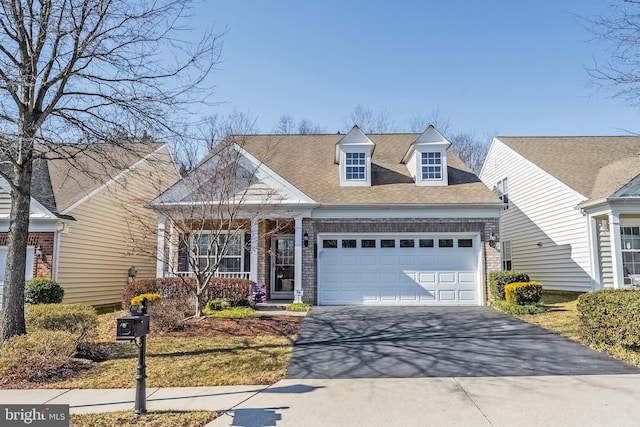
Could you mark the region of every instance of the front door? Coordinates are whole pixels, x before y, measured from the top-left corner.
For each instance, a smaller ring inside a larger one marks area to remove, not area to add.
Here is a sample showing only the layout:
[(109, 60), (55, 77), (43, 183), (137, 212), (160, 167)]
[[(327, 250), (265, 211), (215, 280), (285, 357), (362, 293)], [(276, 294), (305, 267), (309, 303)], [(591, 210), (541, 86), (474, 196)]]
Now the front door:
[(290, 235), (282, 235), (273, 237), (272, 244), (273, 252), (271, 270), (271, 299), (293, 299), (294, 281), (294, 269), (295, 247), (294, 236)]

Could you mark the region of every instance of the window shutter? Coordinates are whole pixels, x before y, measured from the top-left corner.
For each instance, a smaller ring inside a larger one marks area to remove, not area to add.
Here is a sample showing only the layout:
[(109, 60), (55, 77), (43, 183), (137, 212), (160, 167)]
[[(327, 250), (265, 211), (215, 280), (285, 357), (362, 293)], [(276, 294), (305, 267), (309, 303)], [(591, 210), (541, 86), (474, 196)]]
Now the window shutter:
[(189, 271), (189, 257), (188, 250), (189, 252), (188, 243), (190, 239), (189, 234), (180, 234), (179, 238), (178, 247), (178, 271), (183, 272)]

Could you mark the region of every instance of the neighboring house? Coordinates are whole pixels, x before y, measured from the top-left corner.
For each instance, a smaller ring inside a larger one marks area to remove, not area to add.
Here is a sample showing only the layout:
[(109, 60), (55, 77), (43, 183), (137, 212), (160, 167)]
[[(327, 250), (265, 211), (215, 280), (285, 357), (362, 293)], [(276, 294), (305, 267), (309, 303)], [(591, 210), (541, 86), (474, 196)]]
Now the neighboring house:
[(640, 137), (495, 137), (479, 177), (508, 204), (501, 218), (501, 253), (503, 268), (527, 272), (532, 279), (542, 282), (545, 288), (554, 290), (591, 291), (603, 288), (622, 288), (640, 278), (640, 233)]
[[(127, 282), (130, 272), (139, 278), (155, 278), (155, 248), (155, 224), (155, 215), (143, 206), (162, 190), (178, 179), (178, 173), (166, 145), (154, 143), (132, 144), (121, 147), (101, 144), (99, 149), (82, 151), (72, 160), (36, 160), (34, 164), (27, 263), (25, 278), (46, 277), (58, 281), (65, 290), (64, 302), (80, 302), (97, 305), (119, 302), (121, 289)], [(5, 177), (0, 174), (0, 298), (4, 277), (7, 252), (6, 243), (10, 205), (10, 188)], [(103, 156), (108, 157), (108, 162), (97, 160)], [(149, 230), (145, 224), (154, 224)]]
[[(233, 236), (225, 236), (218, 244), (234, 240), (223, 253), (199, 254), (198, 262), (206, 262), (207, 257), (223, 257), (217, 276), (244, 277), (266, 284), (269, 299), (298, 300), (321, 305), (369, 304), (376, 305), (481, 305), (486, 303), (486, 277), (489, 271), (500, 269), (499, 253), (494, 247), (499, 231), (499, 219), (503, 204), (448, 148), (451, 144), (431, 125), (423, 134), (382, 134), (366, 135), (356, 126), (347, 135), (250, 135), (238, 137), (233, 147), (239, 154), (244, 185), (234, 189), (245, 206), (232, 218), (237, 224)], [(193, 274), (187, 261), (208, 238), (204, 229), (194, 228), (183, 245), (166, 236), (175, 236), (177, 222), (203, 223), (208, 218), (188, 218), (189, 209), (209, 202), (189, 174), (150, 204), (158, 213), (158, 276), (187, 276)], [(210, 154), (192, 173), (220, 170), (218, 154)], [(212, 214), (208, 220), (214, 222), (221, 217)]]

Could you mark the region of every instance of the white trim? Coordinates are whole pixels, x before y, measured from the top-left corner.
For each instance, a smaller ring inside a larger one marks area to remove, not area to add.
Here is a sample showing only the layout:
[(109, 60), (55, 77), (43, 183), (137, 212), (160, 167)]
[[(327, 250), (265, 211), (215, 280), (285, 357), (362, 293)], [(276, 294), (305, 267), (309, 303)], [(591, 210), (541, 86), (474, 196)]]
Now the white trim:
[[(34, 212), (29, 214), (29, 218), (39, 218), (46, 219), (44, 218), (53, 219), (57, 219), (56, 215), (45, 207), (32, 196), (30, 198), (30, 210)], [(6, 190), (10, 193), (11, 191), (11, 187), (8, 181), (2, 176), (0, 176), (0, 186)], [(8, 217), (3, 218), (9, 218)]]
[(620, 224), (620, 219), (618, 213), (610, 213), (608, 216), (610, 237), (613, 278), (613, 285), (614, 289), (622, 289), (624, 286), (624, 275), (622, 261), (621, 241)]
[(250, 250), (250, 279), (254, 282), (258, 282), (258, 266), (259, 262), (258, 257), (259, 231), (259, 222), (257, 218), (251, 218), (251, 227)]
[[(165, 257), (164, 253), (165, 241), (166, 216), (159, 214), (157, 216), (157, 241), (156, 260), (156, 278), (160, 278), (164, 277), (165, 263)], [(169, 259), (171, 259), (172, 254), (169, 254)]]
[(443, 218), (466, 219), (470, 218), (493, 219), (498, 219), (501, 215), (503, 204), (474, 205), (392, 205), (324, 205), (311, 211), (311, 218), (331, 218), (340, 219), (369, 218), (373, 219), (378, 218), (408, 219), (421, 218)]
[[(235, 143), (233, 145), (236, 150), (255, 167), (255, 174), (257, 178), (265, 184), (277, 190), (277, 189), (282, 188), (298, 199), (300, 203), (304, 203), (312, 205), (318, 205), (315, 201), (267, 166), (250, 153)], [(291, 203), (291, 201), (287, 201), (284, 203)]]
[(60, 246), (60, 231), (54, 232), (53, 253), (53, 261), (51, 271), (51, 280), (58, 281), (59, 260)]
[(294, 221), (295, 221), (294, 252), (294, 303), (302, 303), (302, 216), (295, 216)]
[(62, 211), (61, 214), (65, 215), (74, 209), (88, 200), (95, 195), (113, 184), (117, 181), (122, 177), (130, 172), (136, 168), (152, 156), (158, 153), (162, 149), (166, 147), (168, 151), (167, 144), (163, 144), (157, 149), (136, 162), (135, 163), (119, 173), (117, 175), (101, 185)]

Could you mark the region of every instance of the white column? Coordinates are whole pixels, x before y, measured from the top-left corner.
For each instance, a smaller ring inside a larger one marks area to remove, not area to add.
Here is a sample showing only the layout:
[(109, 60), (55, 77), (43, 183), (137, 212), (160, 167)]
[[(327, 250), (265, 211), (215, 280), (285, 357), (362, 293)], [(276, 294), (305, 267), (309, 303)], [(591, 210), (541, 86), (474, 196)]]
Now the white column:
[(295, 216), (295, 236), (294, 243), (295, 241), (294, 264), (294, 302), (302, 302), (302, 238), (303, 240), (302, 231), (302, 216)]
[(166, 218), (164, 215), (158, 214), (157, 217), (158, 226), (157, 233), (157, 256), (156, 277), (161, 279), (164, 275), (164, 270), (165, 256), (164, 252), (165, 248), (165, 228)]
[(600, 268), (601, 258), (599, 240), (599, 232), (596, 217), (589, 215), (587, 217), (589, 245), (590, 252), (591, 274), (592, 289), (595, 291), (603, 288), (603, 283), (601, 283), (601, 277)]
[(250, 253), (250, 280), (257, 282), (258, 280), (258, 244), (259, 238), (258, 234), (259, 226), (258, 228), (259, 223), (257, 218), (252, 218), (251, 223), (251, 230)]
[(620, 222), (618, 214), (611, 213), (608, 215), (610, 235), (611, 253), (613, 276), (613, 285), (614, 289), (620, 289), (624, 287), (624, 277), (622, 259), (621, 245)]

